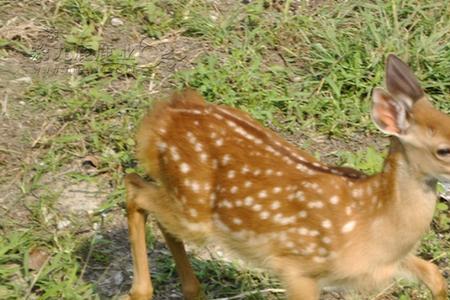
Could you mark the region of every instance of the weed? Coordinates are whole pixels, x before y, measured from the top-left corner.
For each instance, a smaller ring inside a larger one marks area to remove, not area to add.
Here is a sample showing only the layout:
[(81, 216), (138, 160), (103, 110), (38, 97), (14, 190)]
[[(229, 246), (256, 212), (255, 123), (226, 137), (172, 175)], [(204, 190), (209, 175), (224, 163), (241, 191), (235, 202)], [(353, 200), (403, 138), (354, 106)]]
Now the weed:
[(93, 24), (88, 25), (88, 24), (82, 26), (82, 28), (73, 28), (70, 33), (66, 36), (65, 40), (69, 49), (81, 50), (85, 49), (90, 51), (97, 52), (99, 49), (102, 38), (96, 34)]
[(340, 151), (337, 155), (342, 165), (358, 169), (368, 174), (372, 174), (380, 172), (382, 169), (382, 164), (386, 155), (377, 151), (371, 147), (366, 148), (366, 149), (355, 152), (344, 151)]

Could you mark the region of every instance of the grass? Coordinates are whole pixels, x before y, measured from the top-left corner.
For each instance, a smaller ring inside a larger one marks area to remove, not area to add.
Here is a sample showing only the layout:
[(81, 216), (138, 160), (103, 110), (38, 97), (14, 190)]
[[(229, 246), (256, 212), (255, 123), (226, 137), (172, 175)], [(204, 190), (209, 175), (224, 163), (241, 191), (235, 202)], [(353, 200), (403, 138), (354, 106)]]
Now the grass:
[[(33, 82), (22, 96), (33, 115), (45, 116), (49, 130), (44, 130), (36, 137), (19, 141), (26, 145), (35, 144), (29, 150), (34, 160), (21, 162), (14, 201), (25, 211), (19, 218), (13, 209), (5, 205), (5, 216), (0, 222), (0, 299), (96, 299), (115, 296), (128, 289), (129, 279), (123, 280), (110, 296), (100, 285), (114, 267), (130, 265), (119, 260), (111, 249), (127, 254), (107, 231), (117, 227), (117, 218), (125, 218), (119, 204), (125, 199), (122, 184), (123, 173), (135, 171), (133, 131), (139, 119), (155, 98), (171, 89), (189, 86), (196, 88), (210, 101), (234, 106), (246, 111), (265, 124), (288, 136), (302, 131), (304, 138), (299, 144), (313, 144), (316, 137), (332, 138), (341, 141), (342, 149), (333, 149), (331, 160), (372, 173), (380, 168), (382, 154), (365, 145), (345, 145), (359, 138), (378, 137), (369, 117), (370, 95), (372, 88), (382, 84), (385, 54), (393, 52), (410, 62), (434, 103), (445, 112), (450, 113), (450, 105), (446, 98), (450, 91), (450, 49), (446, 42), (450, 35), (448, 1), (351, 1), (329, 2), (313, 7), (302, 5), (293, 13), (288, 2), (279, 10), (265, 7), (263, 1), (253, 1), (248, 5), (237, 4), (224, 5), (210, 1), (76, 0), (61, 0), (52, 2), (24, 3), (18, 14), (54, 33), (57, 47), (37, 26), (33, 37), (19, 32), (9, 37), (3, 30), (7, 20), (13, 17), (14, 2), (5, 1), (5, 9), (0, 26), (0, 57), (7, 60), (17, 57), (30, 66), (48, 66), (47, 58), (61, 68), (50, 67), (33, 76)], [(241, 292), (277, 286), (266, 274), (247, 270), (234, 264), (217, 261), (194, 260), (194, 265), (212, 298), (231, 296)], [(53, 182), (58, 180), (74, 185), (81, 182), (104, 183), (110, 192), (96, 212), (87, 217), (69, 214), (58, 206), (63, 195)], [(432, 232), (426, 236), (420, 253), (448, 270), (450, 241), (448, 209), (443, 202), (437, 210)], [(154, 274), (156, 288), (169, 294), (175, 286), (173, 262), (163, 253), (155, 262), (160, 272)], [(38, 246), (46, 249), (47, 259), (34, 270), (26, 266), (30, 255)], [(152, 45), (164, 45), (164, 40), (178, 41), (179, 54), (168, 49), (137, 46), (143, 39)], [(73, 168), (74, 162), (93, 156), (97, 160), (92, 172)], [(408, 299), (411, 289), (392, 288), (387, 294), (400, 299)], [(249, 295), (247, 299), (282, 299), (282, 294)], [(111, 18), (119, 18), (124, 24), (118, 28), (111, 25)], [(418, 292), (410, 299), (427, 299), (427, 292)], [(150, 246), (157, 250), (157, 238), (150, 236)], [(61, 221), (69, 218), (70, 226), (61, 228)], [(17, 177), (13, 173), (1, 183)], [(11, 117), (20, 118), (20, 112)]]

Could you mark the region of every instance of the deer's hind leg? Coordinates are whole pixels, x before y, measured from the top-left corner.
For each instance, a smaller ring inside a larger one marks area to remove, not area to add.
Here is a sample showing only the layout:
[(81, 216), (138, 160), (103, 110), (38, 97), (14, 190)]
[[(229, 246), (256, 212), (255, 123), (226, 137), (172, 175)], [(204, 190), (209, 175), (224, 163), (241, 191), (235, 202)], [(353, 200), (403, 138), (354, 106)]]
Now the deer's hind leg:
[(416, 256), (410, 255), (406, 260), (404, 264), (405, 269), (424, 283), (430, 290), (433, 296), (433, 299), (440, 300), (448, 300), (448, 290), (446, 281), (440, 272), (437, 266), (430, 262), (424, 260)]
[[(164, 236), (167, 245), (175, 261), (178, 274), (180, 278), (184, 297), (187, 300), (203, 299), (199, 282), (193, 271), (188, 258), (182, 241), (178, 239), (168, 231), (160, 221), (157, 214), (171, 214), (170, 208), (168, 208), (169, 200), (163, 188), (151, 183), (148, 183), (136, 174), (130, 174), (125, 177), (125, 182), (127, 193), (127, 211), (129, 232), (133, 261), (134, 276), (132, 286), (129, 295), (129, 300), (137, 300), (152, 299), (153, 291), (148, 265), (147, 253), (145, 240), (145, 224), (147, 213), (152, 213), (158, 221), (158, 224)], [(168, 218), (175, 219), (173, 215)]]
[(187, 256), (183, 242), (175, 237), (165, 229), (162, 225), (158, 223), (159, 226), (164, 236), (167, 245), (175, 261), (176, 265), (177, 272), (179, 276), (181, 281), (182, 291), (184, 299), (189, 300), (205, 299), (203, 294), (201, 288), (200, 284), (194, 272)]

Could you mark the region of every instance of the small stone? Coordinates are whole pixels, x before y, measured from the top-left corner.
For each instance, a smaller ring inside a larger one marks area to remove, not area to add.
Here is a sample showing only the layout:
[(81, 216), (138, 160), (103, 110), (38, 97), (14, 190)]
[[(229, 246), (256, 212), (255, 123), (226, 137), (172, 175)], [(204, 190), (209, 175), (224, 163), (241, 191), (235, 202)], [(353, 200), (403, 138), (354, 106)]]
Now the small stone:
[(92, 226), (95, 231), (99, 230), (100, 226), (100, 224), (96, 222), (95, 223), (94, 222)]
[(28, 257), (28, 268), (31, 270), (38, 270), (42, 268), (46, 263), (50, 256), (50, 254), (47, 249), (43, 248), (34, 248), (29, 252)]
[(11, 82), (15, 83), (32, 83), (32, 81), (31, 77), (27, 76), (26, 76), (24, 77), (23, 77), (16, 79)]
[(124, 25), (124, 23), (120, 18), (114, 17), (111, 20), (111, 25), (116, 26), (120, 26)]
[(69, 226), (72, 223), (69, 220), (65, 219), (58, 221), (57, 224), (57, 229), (60, 230), (61, 230)]
[(116, 285), (121, 285), (124, 279), (124, 277), (122, 273), (122, 272), (119, 271), (115, 273), (112, 278), (113, 279), (113, 283)]

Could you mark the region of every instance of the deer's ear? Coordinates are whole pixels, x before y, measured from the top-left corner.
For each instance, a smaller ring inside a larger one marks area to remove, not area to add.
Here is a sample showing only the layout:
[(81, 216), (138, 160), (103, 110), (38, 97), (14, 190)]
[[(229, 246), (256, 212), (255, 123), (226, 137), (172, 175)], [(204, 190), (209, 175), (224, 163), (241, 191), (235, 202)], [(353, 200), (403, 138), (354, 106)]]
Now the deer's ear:
[(412, 106), (416, 101), (424, 96), (424, 92), (419, 82), (407, 64), (406, 64), (396, 56), (392, 54), (387, 56), (386, 67), (386, 83), (387, 89), (391, 95), (392, 95), (396, 98), (409, 102), (409, 106)]
[(409, 126), (408, 118), (409, 104), (401, 100), (395, 99), (392, 95), (381, 88), (375, 88), (372, 95), (373, 99), (372, 111), (371, 113), (373, 121), (378, 128), (383, 132), (390, 135), (400, 136), (405, 133)]

